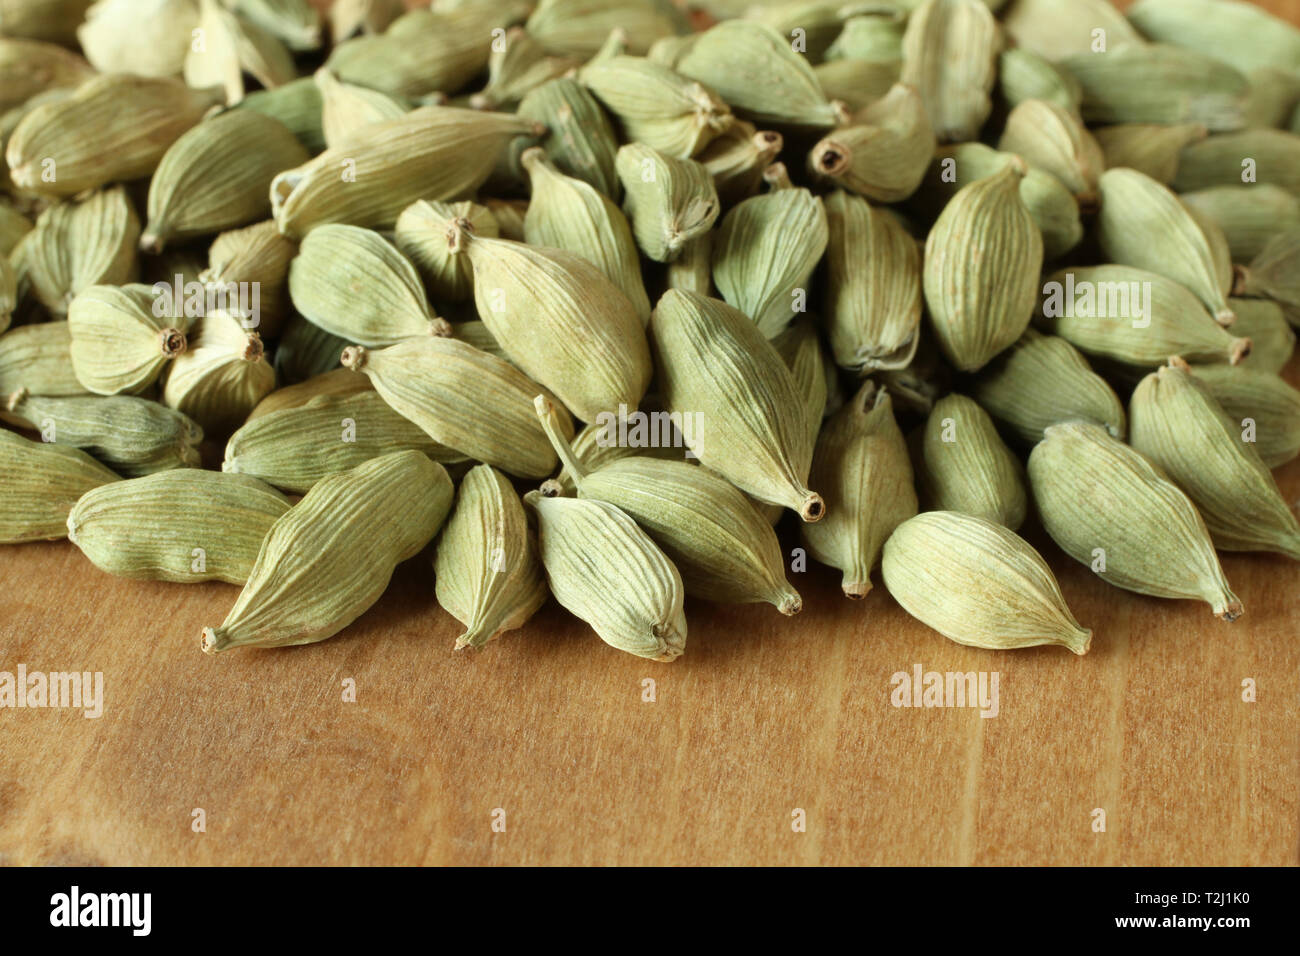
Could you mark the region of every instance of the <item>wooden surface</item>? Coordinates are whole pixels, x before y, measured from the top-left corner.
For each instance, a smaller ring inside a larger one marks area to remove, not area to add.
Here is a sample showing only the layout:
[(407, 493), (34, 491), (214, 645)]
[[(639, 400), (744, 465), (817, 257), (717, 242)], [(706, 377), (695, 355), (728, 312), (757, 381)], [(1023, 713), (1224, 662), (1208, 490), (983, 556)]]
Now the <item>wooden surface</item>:
[[(1231, 626), (1214, 621), (1206, 605), (1141, 598), (1106, 586), (1029, 530), (1058, 572), (1067, 602), (1095, 635), (1090, 655), (1078, 659), (1059, 647), (1000, 654), (956, 646), (908, 617), (879, 586), (863, 603), (843, 600), (836, 575), (818, 566), (791, 578), (804, 594), (806, 611), (792, 622), (767, 608), (687, 604), (690, 633), (686, 655), (671, 666), (642, 661), (609, 648), (551, 603), (527, 626), (477, 654), (451, 651), (457, 624), (435, 606), (428, 552), (401, 566), (386, 597), (344, 635), (312, 647), (206, 656), (199, 651), (200, 628), (221, 621), (238, 591), (229, 585), (182, 586), (117, 580), (95, 570), (69, 542), (0, 547), (0, 671), (103, 671), (105, 712), (96, 720), (65, 710), (0, 710), (0, 864), (878, 863), (885, 864), (1295, 864), (1300, 846), (1300, 566), (1270, 556), (1227, 555), (1222, 563), (1247, 615)], [(984, 720), (973, 710), (892, 707), (890, 675), (918, 664), (928, 671), (998, 671), (1000, 714)], [(1300, 504), (1300, 461), (1277, 472), (1288, 502)], [(1257, 703), (1240, 700), (1244, 678), (1257, 682)], [(806, 832), (791, 832), (795, 808), (806, 812)], [(1095, 808), (1106, 811), (1106, 832), (1092, 832)], [(356, 681), (356, 703), (341, 700), (346, 679)], [(194, 809), (205, 811), (206, 832), (192, 830)], [(644, 702), (646, 677), (655, 680), (655, 702)]]

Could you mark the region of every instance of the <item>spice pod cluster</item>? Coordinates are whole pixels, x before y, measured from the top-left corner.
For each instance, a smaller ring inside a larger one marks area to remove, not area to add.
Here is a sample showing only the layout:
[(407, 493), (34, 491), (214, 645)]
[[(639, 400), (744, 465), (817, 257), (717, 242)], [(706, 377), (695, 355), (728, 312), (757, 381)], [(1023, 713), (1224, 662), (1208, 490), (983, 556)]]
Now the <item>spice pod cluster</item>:
[(399, 562), (421, 560), (439, 604), (464, 626), (455, 646), (478, 648), (527, 622), (552, 597), (615, 649), (666, 662), (688, 650), (685, 598), (802, 610), (796, 580), (805, 555), (840, 572), (845, 598), (862, 599), (877, 578), (910, 614), (955, 642), (997, 650), (1054, 643), (1084, 655), (1094, 634), (1072, 614), (1044, 557), (1018, 532), (1030, 521), (1107, 585), (1161, 598), (1203, 600), (1225, 622), (1245, 612), (1219, 562), (1220, 551), (1267, 551), (1300, 560), (1300, 526), (1270, 472), (1300, 455), (1300, 394), (1282, 379), (1300, 323), (1300, 29), (1237, 0), (1140, 0), (1123, 13), (1104, 0), (900, 0), (872, 3), (730, 0), (442, 0), (409, 12), (399, 0), (337, 0), (324, 15), (306, 0), (6, 0), (0, 13), (0, 417), (0, 543), (68, 538), (100, 569), (126, 577), (242, 586), (226, 618), (202, 630), (204, 651), (314, 643), (340, 633), (381, 598)]

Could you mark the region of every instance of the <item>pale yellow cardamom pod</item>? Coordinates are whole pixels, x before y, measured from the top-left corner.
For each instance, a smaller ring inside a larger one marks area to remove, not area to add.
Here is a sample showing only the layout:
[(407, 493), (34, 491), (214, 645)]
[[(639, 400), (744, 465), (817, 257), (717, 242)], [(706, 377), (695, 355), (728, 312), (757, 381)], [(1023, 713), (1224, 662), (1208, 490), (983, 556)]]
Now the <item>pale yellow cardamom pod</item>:
[(432, 300), (456, 303), (471, 299), (473, 294), (473, 267), (466, 257), (456, 255), (450, 248), (447, 239), (447, 232), (454, 220), (461, 219), (468, 221), (474, 234), (481, 237), (498, 238), (500, 234), (496, 217), (486, 206), (471, 202), (445, 203), (420, 200), (405, 208), (397, 219), (393, 239), (399, 250), (416, 266)]
[(82, 57), (59, 45), (38, 40), (0, 36), (0, 111), (6, 111), (22, 105), (34, 96), (53, 89), (76, 87), (94, 76), (95, 72)]
[(723, 206), (732, 206), (758, 192), (765, 172), (783, 149), (784, 139), (780, 133), (770, 130), (759, 131), (750, 122), (736, 121), (732, 126), (712, 141), (696, 158), (705, 168), (713, 179), (716, 191)]
[(541, 0), (527, 20), (526, 29), (549, 50), (586, 59), (597, 53), (613, 29), (623, 32), (630, 53), (644, 54), (656, 39), (689, 33), (690, 24), (684, 13), (669, 0), (604, 0), (596, 4), (588, 0)]
[(965, 142), (978, 139), (979, 130), (992, 111), (991, 92), (996, 81), (998, 58), (1003, 46), (1001, 28), (987, 5), (979, 0), (926, 0), (910, 15), (902, 42), (903, 66), (900, 80), (919, 92), (936, 136), (944, 142)]
[(1107, 164), (1102, 148), (1075, 113), (1061, 106), (1041, 100), (1031, 99), (1020, 103), (1011, 111), (998, 144), (1000, 150), (1020, 155), (1027, 162), (1052, 174), (1068, 188), (1085, 211), (1095, 210), (1098, 202), (1099, 179)]
[(327, 146), (337, 145), (368, 124), (395, 119), (405, 115), (411, 108), (409, 101), (384, 92), (341, 81), (326, 68), (320, 68), (312, 77), (321, 93), (322, 112), (321, 123)]
[(139, 269), (136, 246), (140, 231), (139, 220), (124, 187), (120, 186), (94, 192), (80, 201), (72, 200), (50, 206), (39, 217), (34, 228), (23, 240), (23, 266), (33, 294), (53, 315), (65, 316), (71, 301), (82, 290), (95, 285), (119, 285), (136, 281)]
[(279, 336), (288, 317), (290, 303), (287, 293), (287, 281), (290, 265), (299, 250), (296, 243), (280, 234), (273, 220), (267, 220), (253, 225), (223, 233), (214, 240), (209, 250), (207, 267), (198, 275), (207, 292), (224, 295), (228, 309), (238, 302), (240, 309), (256, 304), (257, 332), (268, 337)]
[(173, 77), (181, 73), (193, 40), (193, 30), (199, 26), (199, 6), (194, 0), (99, 0), (87, 11), (86, 20), (77, 28), (77, 38), (86, 57), (95, 68), (103, 72), (129, 72), (152, 77)]
[(469, 104), (476, 109), (505, 109), (515, 106), (533, 89), (580, 66), (580, 59), (564, 56), (549, 56), (544, 46), (521, 27), (511, 27), (498, 44), (494, 44), (488, 65), (488, 81), (484, 89), (469, 98)]
[(1203, 124), (1193, 123), (1174, 124), (1126, 123), (1097, 128), (1092, 133), (1103, 151), (1106, 168), (1125, 167), (1137, 170), (1165, 185), (1172, 183), (1177, 176), (1180, 156), (1184, 147), (1205, 139), (1210, 132)]
[(931, 510), (960, 512), (1002, 525), (1015, 532), (1026, 518), (1028, 497), (1021, 463), (999, 437), (991, 417), (974, 400), (954, 392), (935, 404), (921, 434), (918, 474)]
[(28, 440), (8, 430), (0, 429), (0, 543), (18, 543), (27, 541), (60, 539), (66, 535), (68, 513), (83, 494), (102, 485), (119, 480), (117, 475), (84, 452), (68, 446)]
[(682, 252), (687, 243), (710, 230), (718, 217), (720, 205), (712, 177), (704, 166), (692, 160), (669, 157), (642, 143), (630, 143), (620, 148), (616, 157), (616, 171), (624, 189), (624, 208), (631, 222), (638, 245), (646, 256), (658, 262), (671, 262)]
[(76, 30), (94, 0), (4, 0), (0, 5), (0, 31), (4, 36), (46, 41), (72, 47), (76, 45)]
[(202, 40), (191, 44), (184, 61), (183, 74), (186, 84), (195, 88), (223, 87), (228, 104), (237, 104), (246, 93), (245, 73), (252, 75), (264, 88), (271, 89), (294, 80), (297, 74), (292, 55), (280, 38), (229, 8), (223, 0), (198, 0), (199, 18), (197, 29)]
[(1252, 443), (1264, 464), (1271, 468), (1277, 468), (1300, 455), (1300, 391), (1294, 388), (1273, 372), (1240, 366), (1235, 367), (1217, 365), (1195, 367), (1195, 377), (1210, 393), (1237, 427), (1237, 433), (1242, 441)]
[(246, 423), (277, 411), (302, 407), (318, 397), (343, 397), (373, 390), (368, 377), (354, 374), (352, 370), (340, 367), (277, 389), (268, 395), (249, 413)]
[(73, 300), (68, 309), (71, 364), (77, 378), (87, 391), (105, 395), (124, 393), (137, 394), (147, 389), (157, 380), (165, 365), (186, 350), (189, 320), (182, 315), (168, 316), (158, 305), (159, 301), (154, 289), (143, 285), (132, 284), (123, 286), (93, 286), (80, 292)]
[(382, 34), (391, 23), (405, 12), (404, 0), (336, 0), (330, 6), (328, 12), (331, 26), (330, 35), (336, 43), (359, 33), (370, 35)]
[(1054, 63), (1059, 62), (1074, 54), (1094, 54), (1094, 30), (1103, 30), (1107, 51), (1131, 45), (1144, 45), (1145, 40), (1110, 0), (1014, 0), (1003, 15), (1004, 29), (1015, 47), (1031, 51)]
[(1266, 183), (1217, 186), (1182, 194), (1180, 198), (1191, 209), (1216, 223), (1223, 232), (1229, 247), (1232, 260), (1237, 263), (1248, 263), (1263, 251), (1267, 244), (1277, 233), (1300, 229), (1300, 198), (1278, 186)]
[(809, 168), (841, 187), (882, 203), (901, 201), (911, 195), (921, 183), (936, 146), (929, 116), (916, 88), (901, 83), (894, 86), (881, 98), (854, 115), (848, 125), (837, 128), (816, 144), (809, 156)]
[(201, 318), (194, 328), (187, 349), (175, 358), (168, 369), (162, 392), (163, 403), (186, 414), (212, 435), (228, 434), (239, 427), (256, 405), (275, 388), (275, 372), (265, 358), (263, 342), (257, 333), (246, 328), (241, 320), (226, 311), (214, 311)]

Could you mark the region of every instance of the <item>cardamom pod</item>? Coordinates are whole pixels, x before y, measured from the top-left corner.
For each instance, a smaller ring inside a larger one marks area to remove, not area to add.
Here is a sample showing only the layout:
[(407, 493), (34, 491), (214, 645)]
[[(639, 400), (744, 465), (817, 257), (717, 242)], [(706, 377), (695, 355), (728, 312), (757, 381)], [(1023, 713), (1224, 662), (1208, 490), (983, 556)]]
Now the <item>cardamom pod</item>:
[(59, 539), (66, 535), (68, 514), (83, 494), (102, 485), (119, 480), (118, 476), (84, 452), (68, 446), (31, 441), (7, 430), (0, 429), (0, 523), (0, 544)]
[(1253, 4), (1210, 0), (1140, 0), (1127, 13), (1134, 26), (1153, 41), (1193, 49), (1229, 64), (1244, 72), (1261, 65), (1293, 70), (1300, 61), (1300, 30), (1287, 21)]
[(900, 525), (884, 546), (882, 570), (887, 589), (908, 613), (956, 643), (996, 650), (1009, 650), (1048, 644), (1060, 644), (1079, 656), (1089, 652), (1092, 632), (1080, 625), (1069, 610), (1054, 575), (1039, 553), (1011, 530), (982, 518), (950, 511), (923, 512)]
[(1030, 455), (1027, 468), (1033, 497), (1043, 525), (1058, 546), (1110, 584), (1135, 592), (1158, 597), (1206, 600), (1218, 618), (1232, 622), (1244, 612), (1223, 574), (1206, 526), (1192, 501), (1144, 456), (1091, 423), (1072, 422), (1052, 425)]
[(833, 59), (813, 66), (814, 73), (826, 97), (833, 102), (841, 102), (850, 114), (861, 110), (885, 95), (901, 78), (902, 59), (876, 62), (858, 59)]
[(1300, 198), (1275, 185), (1262, 183), (1217, 186), (1184, 194), (1179, 198), (1193, 210), (1215, 222), (1225, 234), (1234, 263), (1248, 263), (1260, 253), (1271, 238), (1278, 232), (1300, 229)]
[(1275, 373), (1241, 366), (1198, 366), (1195, 370), (1195, 377), (1218, 403), (1231, 421), (1239, 426), (1243, 443), (1248, 433), (1261, 461), (1270, 468), (1277, 468), (1300, 455), (1300, 391), (1292, 387)]
[(352, 370), (339, 367), (288, 386), (277, 388), (258, 403), (248, 415), (245, 424), (277, 411), (300, 408), (319, 397), (345, 397), (374, 390), (367, 377), (354, 374)]
[(238, 428), (255, 406), (275, 388), (275, 372), (265, 358), (263, 343), (258, 333), (248, 330), (240, 320), (228, 312), (214, 311), (202, 317), (192, 331), (188, 348), (171, 362), (163, 387), (162, 399), (165, 404), (182, 412), (198, 423), (210, 435), (225, 435)]
[(327, 146), (336, 146), (368, 124), (395, 119), (405, 115), (411, 108), (408, 100), (381, 91), (341, 81), (326, 68), (320, 68), (312, 77), (320, 91), (322, 108), (321, 125)]
[(806, 486), (812, 454), (802, 399), (782, 358), (748, 317), (725, 303), (673, 288), (663, 295), (651, 316), (650, 326), (665, 409), (674, 414), (698, 416), (699, 428), (683, 429), (686, 442), (703, 464), (715, 470), (739, 488), (762, 501), (792, 508), (807, 522), (817, 521), (825, 512), (822, 498)]
[(159, 253), (168, 242), (221, 231), (266, 218), (272, 208), (268, 190), (280, 171), (307, 161), (306, 151), (285, 125), (259, 112), (232, 110), (205, 120), (182, 135), (168, 148), (151, 180), (148, 199), (148, 220), (140, 245), (145, 251)]
[[(861, 4), (837, 7), (833, 4), (820, 4), (824, 8), (828, 7), (842, 25), (825, 50), (824, 59), (830, 61), (841, 59), (888, 63), (900, 63), (903, 57), (902, 44), (907, 22), (907, 12), (894, 5)], [(805, 15), (796, 23), (791, 19), (787, 21), (791, 28), (804, 25)], [(844, 17), (845, 12), (861, 10), (861, 14)], [(791, 29), (784, 29), (784, 33), (789, 34)], [(808, 39), (813, 39), (810, 29)], [(809, 52), (814, 53), (810, 45)]]
[(200, 40), (191, 44), (184, 62), (183, 74), (186, 84), (194, 88), (220, 87), (224, 89), (226, 102), (236, 105), (244, 96), (247, 89), (243, 74), (251, 74), (264, 88), (271, 89), (296, 79), (296, 70), (292, 55), (280, 39), (227, 7), (225, 0), (198, 0), (199, 18), (196, 35)]
[(612, 30), (617, 29), (625, 33), (630, 52), (643, 55), (656, 39), (688, 33), (690, 25), (683, 12), (668, 0), (541, 0), (527, 20), (526, 29), (549, 50), (586, 59), (597, 53)]
[(771, 130), (759, 131), (749, 122), (737, 121), (709, 144), (696, 158), (710, 174), (721, 203), (725, 206), (731, 206), (757, 193), (763, 180), (764, 173), (775, 160), (783, 147), (784, 140), (780, 133)]
[(509, 358), (483, 322), (479, 321), (468, 321), (457, 323), (452, 325), (453, 336), (481, 350), (508, 362)]
[(232, 7), (240, 16), (283, 41), (291, 50), (306, 51), (318, 49), (321, 45), (322, 33), (321, 17), (316, 7), (307, 0), (234, 0)]
[(455, 506), (440, 535), (434, 564), (436, 593), (439, 604), (465, 626), (465, 632), (457, 638), (455, 648), (482, 647), (505, 631), (520, 627), (546, 602), (549, 592), (542, 570), (535, 535), (519, 497), (509, 480), (488, 465), (477, 465), (466, 474), (457, 492)]
[(603, 641), (615, 648), (640, 657), (665, 662), (675, 660), (685, 649), (687, 628), (683, 610), (684, 590), (681, 576), (671, 561), (632, 519), (612, 503), (590, 499), (545, 497), (535, 490), (523, 498), (538, 516), (538, 550), (552, 591), (558, 603), (593, 628)]
[[(586, 426), (568, 441), (572, 456), (582, 464), (584, 472), (592, 472), (618, 460), (635, 456), (659, 458), (665, 460), (683, 460), (683, 448), (662, 442), (641, 446), (632, 442), (630, 429), (626, 441), (620, 440), (616, 423), (608, 419), (599, 423)], [(560, 473), (546, 484), (547, 492), (556, 487), (564, 494), (573, 495), (577, 490), (572, 472), (562, 463)], [(661, 422), (671, 426), (671, 421), (664, 412), (651, 412), (651, 421), (647, 423), (653, 434), (660, 434)], [(654, 419), (653, 415), (663, 415), (663, 419)]]
[(644, 144), (630, 143), (620, 148), (616, 157), (616, 171), (625, 191), (624, 208), (631, 222), (637, 243), (644, 254), (655, 261), (670, 262), (678, 256), (687, 242), (711, 229), (719, 213), (719, 201), (712, 178), (707, 169), (698, 162), (668, 157)]
[[(0, 395), (7, 396), (23, 390), (32, 395), (57, 397), (87, 395), (88, 391), (77, 378), (70, 358), (71, 338), (68, 322), (44, 322), (33, 325), (18, 326), (0, 335)], [(0, 407), (0, 418), (20, 425), (34, 427), (34, 423), (15, 417)]]
[(288, 320), (277, 344), (273, 364), (278, 381), (284, 384), (300, 383), (338, 368), (340, 354), (349, 342), (324, 330), (298, 315), (292, 314)]
[(1093, 130), (1093, 135), (1102, 149), (1106, 168), (1125, 167), (1134, 169), (1167, 186), (1177, 178), (1180, 157), (1184, 148), (1208, 137), (1208, 129), (1202, 124), (1192, 123), (1163, 125), (1157, 124), (1128, 123), (1102, 127)]
[(93, 0), (5, 0), (0, 5), (0, 29), (6, 37), (17, 37), (59, 43), (70, 47), (76, 44), (76, 28), (84, 18)]
[(139, 269), (136, 247), (141, 224), (123, 186), (93, 192), (82, 201), (71, 200), (51, 206), (40, 215), (33, 230), (23, 239), (23, 261), (33, 294), (53, 315), (61, 317), (67, 314), (70, 302), (80, 291), (95, 285), (118, 285), (136, 281)]
[(251, 572), (264, 539), (273, 524), (291, 508), (289, 500), (269, 486), (250, 477), (193, 469), (167, 471), (89, 489), (76, 503), (66, 518), (67, 537), (101, 570), (121, 577), (187, 583), (214, 580), (243, 585)]
[(1276, 233), (1248, 265), (1239, 269), (1233, 291), (1235, 295), (1270, 299), (1283, 307), (1291, 324), (1300, 326), (1300, 228), (1292, 228)]
[(1143, 46), (1146, 42), (1117, 7), (1108, 0), (1016, 0), (1003, 15), (1003, 26), (1014, 47), (1026, 49), (1056, 64), (1074, 54), (1096, 54), (1096, 31), (1100, 30), (1106, 45), (1102, 49), (1108, 51), (1131, 45)]
[(0, 258), (8, 259), (10, 254), (26, 234), (32, 230), (33, 224), (30, 220), (16, 209), (10, 206), (4, 198), (0, 196)]
[(327, 148), (323, 125), (323, 102), (320, 90), (312, 76), (306, 76), (269, 90), (260, 90), (248, 94), (236, 105), (236, 109), (261, 113), (282, 123), (309, 153), (314, 155)]
[(1046, 101), (1077, 116), (1082, 99), (1082, 89), (1077, 79), (1069, 72), (1038, 53), (1024, 48), (1010, 48), (1000, 54), (998, 70), (999, 91), (1003, 100), (1013, 109), (1028, 100)]
[(868, 380), (854, 398), (827, 420), (815, 445), (811, 481), (825, 492), (827, 516), (815, 524), (802, 525), (802, 538), (812, 557), (841, 571), (843, 594), (852, 599), (861, 599), (871, 590), (871, 572), (880, 559), (882, 546), (899, 525), (916, 514), (918, 505), (907, 447), (895, 420), (889, 393)]
[(533, 412), (532, 401), (540, 389), (517, 368), (458, 339), (436, 336), (406, 340), (383, 350), (370, 351), (355, 345), (343, 351), (343, 367), (366, 373), (382, 400), (440, 444), (521, 478), (544, 478), (555, 470), (557, 459)]
[(1232, 551), (1273, 551), (1300, 561), (1300, 525), (1285, 503), (1274, 479), (1252, 444), (1242, 440), (1242, 427), (1229, 419), (1210, 391), (1181, 359), (1174, 357), (1168, 365), (1145, 377), (1137, 386), (1130, 401), (1131, 445), (1161, 468), (1194, 502), (1217, 548)]
[(1248, 70), (1246, 76), (1250, 86), (1244, 111), (1244, 125), (1248, 128), (1287, 128), (1294, 111), (1300, 100), (1300, 75), (1291, 68), (1260, 67)]
[(96, 73), (82, 57), (59, 45), (38, 40), (2, 36), (0, 40), (0, 112), (19, 107), (34, 96), (51, 89), (75, 87), (92, 78)]
[(450, 508), (454, 488), (444, 469), (417, 450), (390, 453), (319, 481), (303, 499), (272, 524), (241, 594), (220, 627), (203, 629), (202, 648), (210, 653), (241, 646), (282, 646), (317, 642), (336, 635), (375, 603), (386, 588), (397, 564), (420, 552), (439, 530)]
[[(1230, 293), (1235, 280), (1235, 272), (1230, 248), (1225, 233), (1216, 221), (1198, 209), (1184, 202), (1180, 198), (1180, 202), (1203, 234), (1209, 253), (1214, 277), (1218, 287), (1226, 297)], [(1229, 322), (1235, 322), (1235, 312)]]
[(910, 196), (920, 184), (935, 148), (935, 139), (925, 107), (917, 90), (901, 83), (895, 85), (881, 98), (854, 115), (849, 125), (837, 128), (816, 144), (809, 156), (809, 166), (814, 172), (827, 177), (835, 184), (879, 202), (898, 202)]
[(863, 375), (877, 369), (902, 369), (912, 362), (919, 339), (922, 306), (921, 247), (888, 210), (874, 208), (864, 199), (837, 190), (824, 200), (829, 230), (825, 293), (828, 338), (837, 364)]
[(823, 353), (814, 321), (806, 317), (792, 323), (785, 331), (770, 340), (790, 371), (798, 393), (803, 400), (810, 443), (815, 444), (827, 407), (831, 384), (834, 380), (834, 366)]
[(1283, 308), (1275, 302), (1261, 299), (1233, 299), (1228, 300), (1237, 318), (1232, 327), (1232, 334), (1252, 341), (1251, 351), (1236, 367), (1263, 371), (1280, 374), (1294, 353), (1296, 345), (1296, 334), (1289, 325)]
[(330, 6), (328, 12), (330, 19), (330, 36), (336, 43), (360, 33), (371, 35), (383, 33), (391, 23), (403, 14), (406, 8), (403, 0), (336, 0)]
[(213, 242), (209, 250), (207, 266), (198, 277), (209, 293), (224, 293), (228, 309), (235, 301), (261, 334), (270, 337), (280, 335), (289, 314), (290, 304), (287, 295), (287, 281), (290, 265), (298, 251), (297, 244), (280, 234), (273, 220), (267, 220), (256, 224), (222, 233)]
[(182, 315), (168, 316), (161, 314), (160, 301), (153, 288), (136, 283), (123, 286), (92, 286), (77, 294), (68, 308), (68, 328), (71, 338), (70, 350), (72, 369), (85, 390), (102, 395), (137, 394), (149, 388), (157, 379), (167, 363), (186, 351), (189, 320)]
[(954, 392), (935, 404), (920, 436), (920, 453), (917, 457), (917, 472), (930, 510), (957, 512), (977, 517), (1016, 530), (1023, 524), (1029, 506), (1022, 465), (999, 436), (990, 415), (973, 400)]
[(614, 168), (618, 140), (608, 115), (589, 90), (574, 78), (561, 77), (549, 81), (530, 91), (520, 103), (516, 114), (546, 127), (539, 143), (558, 169), (568, 175), (585, 181), (611, 199), (618, 200), (620, 187)]
[(494, 44), (488, 65), (488, 81), (484, 89), (470, 97), (469, 104), (475, 109), (503, 109), (516, 106), (531, 90), (576, 68), (581, 61), (567, 56), (549, 56), (544, 46), (521, 27), (511, 27), (502, 38), (500, 45)]
[(936, 137), (944, 142), (965, 142), (978, 139), (980, 130), (992, 111), (991, 92), (996, 81), (998, 61), (1003, 45), (1001, 28), (987, 5), (979, 0), (925, 0), (909, 17), (902, 42), (903, 62), (901, 82), (913, 87), (919, 92)]
[(1030, 99), (1020, 103), (1011, 111), (998, 144), (1000, 150), (1020, 155), (1025, 161), (1054, 175), (1070, 190), (1084, 210), (1096, 209), (1098, 201), (1099, 178), (1106, 166), (1106, 160), (1100, 145), (1073, 112), (1046, 101)]
[(473, 267), (467, 259), (452, 252), (447, 241), (447, 231), (454, 220), (463, 219), (469, 222), (474, 235), (497, 239), (499, 230), (495, 216), (487, 207), (471, 202), (445, 203), (420, 200), (405, 208), (397, 219), (393, 238), (397, 247), (416, 267), (432, 298), (449, 302), (462, 302), (471, 298), (473, 293)]
[(961, 371), (976, 371), (1020, 337), (1033, 315), (1043, 254), (1043, 238), (1018, 191), (1026, 168), (1018, 159), (994, 174), (963, 187), (944, 208), (926, 241), (923, 281), (925, 298), (940, 347), (951, 362)]
[(681, 253), (671, 262), (667, 264), (664, 270), (664, 288), (678, 288), (704, 296), (713, 296), (712, 265), (713, 247), (717, 231), (709, 231), (700, 235), (686, 243)]

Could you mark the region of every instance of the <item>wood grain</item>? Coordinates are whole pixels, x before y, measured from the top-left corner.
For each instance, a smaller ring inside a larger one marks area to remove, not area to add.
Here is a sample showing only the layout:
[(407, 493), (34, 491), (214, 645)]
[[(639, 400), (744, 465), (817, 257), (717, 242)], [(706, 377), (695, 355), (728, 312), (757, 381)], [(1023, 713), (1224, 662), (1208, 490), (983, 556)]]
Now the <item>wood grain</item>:
[[(435, 605), (428, 552), (401, 566), (385, 598), (342, 636), (312, 647), (206, 656), (199, 652), (199, 628), (222, 620), (238, 589), (126, 582), (96, 571), (69, 542), (0, 547), (0, 670), (103, 671), (106, 697), (102, 718), (55, 709), (0, 711), (0, 864), (954, 864), (1290, 865), (1300, 849), (1300, 641), (1300, 568), (1278, 557), (1229, 554), (1222, 563), (1248, 613), (1234, 625), (1219, 624), (1203, 604), (1152, 600), (1107, 587), (1029, 530), (1054, 566), (1071, 609), (1095, 634), (1092, 653), (1080, 659), (1057, 647), (1001, 654), (956, 646), (908, 617), (879, 586), (863, 603), (844, 601), (835, 575), (817, 566), (795, 577), (807, 610), (791, 622), (767, 607), (729, 607), (688, 602), (688, 653), (673, 665), (656, 665), (613, 651), (552, 603), (527, 627), (476, 653), (451, 651), (458, 626)], [(890, 675), (917, 665), (929, 671), (999, 671), (1000, 713), (982, 720), (975, 710), (892, 707)], [(1288, 502), (1300, 503), (1300, 461), (1277, 472)], [(1244, 678), (1258, 683), (1258, 702), (1241, 701)], [(795, 808), (807, 812), (807, 832), (791, 832)], [(1093, 809), (1106, 810), (1106, 832), (1091, 831)], [(206, 833), (190, 828), (195, 807), (206, 813)], [(357, 684), (356, 703), (341, 699), (348, 678)], [(496, 809), (505, 810), (505, 833), (491, 829)], [(655, 681), (655, 702), (643, 701), (645, 679)]]

